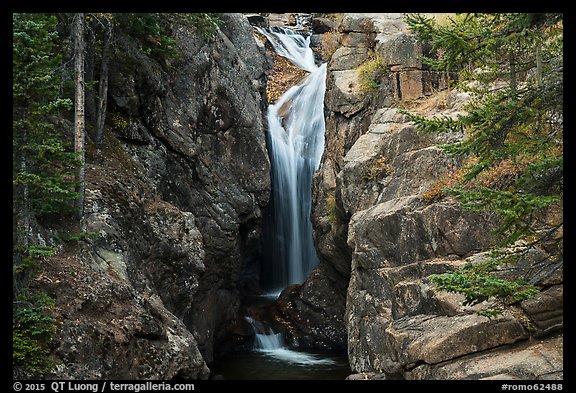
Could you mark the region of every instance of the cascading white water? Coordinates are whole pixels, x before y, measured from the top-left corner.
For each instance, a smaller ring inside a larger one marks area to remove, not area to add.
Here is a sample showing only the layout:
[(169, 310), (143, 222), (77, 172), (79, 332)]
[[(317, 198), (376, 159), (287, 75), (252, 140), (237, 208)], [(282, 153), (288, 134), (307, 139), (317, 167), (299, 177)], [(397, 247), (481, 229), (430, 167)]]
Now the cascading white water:
[(311, 73), (312, 73), (318, 69), (315, 62), (313, 53), (310, 47), (310, 35), (306, 36), (292, 30), (279, 27), (273, 27), (269, 29), (256, 28), (261, 34), (265, 35), (274, 48), (276, 53), (290, 60), (293, 64), (302, 69)]
[(326, 74), (326, 63), (316, 67), (313, 53), (309, 45), (311, 39), (288, 29), (276, 28), (269, 30), (257, 29), (268, 38), (278, 54), (288, 58), (293, 64), (311, 73), (298, 85), (294, 86), (281, 96), (276, 103), (268, 107), (267, 117), (269, 130), (272, 173), (273, 205), (272, 236), (273, 261), (271, 289), (277, 294), (289, 284), (302, 283), (318, 262), (313, 240), (310, 217), (312, 194), (311, 188), (312, 176), (319, 166), (324, 147), (325, 122), (324, 117), (324, 98)]
[(287, 348), (284, 345), (283, 335), (280, 333), (275, 333), (270, 329), (265, 329), (262, 323), (247, 316), (244, 318), (250, 323), (255, 333), (255, 337), (254, 350), (262, 353), (275, 359), (289, 363), (307, 365), (328, 365), (336, 363), (333, 360), (320, 358), (308, 353), (295, 351)]
[(254, 349), (263, 351), (270, 350), (275, 350), (280, 349), (284, 347), (284, 342), (282, 333), (275, 333), (270, 329), (265, 329), (262, 323), (250, 317), (246, 316), (245, 318), (250, 324), (254, 330), (255, 336)]
[[(279, 98), (277, 102), (269, 106), (267, 114), (270, 152), (272, 170), (273, 208), (272, 227), (270, 240), (272, 251), (272, 293), (275, 297), (289, 284), (302, 283), (318, 261), (313, 241), (310, 217), (312, 193), (311, 188), (312, 176), (319, 166), (324, 147), (324, 99), (326, 72), (326, 63), (316, 67), (313, 53), (309, 46), (310, 38), (287, 29), (277, 28), (266, 30), (258, 28), (259, 32), (266, 36), (278, 54), (287, 58), (294, 64), (310, 73), (301, 83), (291, 88)], [(331, 365), (335, 363), (332, 359), (320, 358), (308, 353), (291, 350), (285, 347), (283, 334), (265, 328), (262, 323), (247, 316), (246, 320), (250, 323), (255, 333), (254, 350), (281, 361), (299, 365)]]

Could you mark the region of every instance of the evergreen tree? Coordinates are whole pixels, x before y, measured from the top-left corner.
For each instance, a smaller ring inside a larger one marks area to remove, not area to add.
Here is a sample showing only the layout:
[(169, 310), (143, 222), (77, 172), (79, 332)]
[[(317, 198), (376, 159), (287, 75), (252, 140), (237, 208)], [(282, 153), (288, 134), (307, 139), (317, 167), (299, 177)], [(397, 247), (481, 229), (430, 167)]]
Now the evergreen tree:
[(34, 268), (39, 258), (53, 254), (54, 248), (33, 241), (37, 219), (73, 210), (71, 202), (75, 199), (73, 172), (77, 162), (74, 154), (71, 150), (70, 139), (56, 124), (61, 111), (66, 111), (72, 106), (71, 100), (60, 97), (60, 80), (58, 71), (62, 65), (55, 17), (42, 14), (13, 14), (13, 306), (13, 367), (24, 370), (28, 375), (35, 376), (47, 373), (54, 366), (47, 356), (56, 332), (56, 321), (48, 312), (53, 305), (52, 299), (44, 293), (31, 294), (25, 283), (35, 275)]
[(495, 212), (500, 224), (496, 232), (501, 250), (514, 244), (514, 250), (494, 252), (487, 261), (479, 265), (468, 265), (461, 271), (430, 277), (440, 288), (464, 293), (468, 304), (478, 303), (491, 297), (522, 299), (532, 296), (537, 288), (521, 280), (511, 282), (500, 277), (496, 273), (502, 265), (515, 262), (531, 247), (544, 244), (555, 238), (551, 258), (562, 264), (561, 222), (543, 232), (546, 209), (562, 203), (563, 185), (563, 14), (499, 14), (458, 14), (447, 23), (439, 24), (432, 19), (421, 15), (406, 15), (405, 19), (410, 28), (421, 40), (430, 44), (430, 54), (423, 60), (433, 69), (458, 74), (455, 88), (471, 93), (472, 99), (466, 108), (467, 113), (456, 118), (440, 117), (429, 118), (405, 112), (419, 128), (431, 132), (451, 131), (464, 133), (465, 137), (459, 142), (442, 146), (446, 152), (463, 159), (464, 165), (440, 193), (445, 196), (454, 196), (467, 208), (480, 212)]
[(42, 14), (13, 14), (13, 154), (14, 214), (27, 232), (30, 224), (31, 216), (61, 212), (69, 208), (69, 201), (76, 197), (73, 188), (72, 172), (76, 163), (74, 154), (70, 150), (70, 141), (66, 140), (63, 130), (55, 125), (55, 115), (61, 111), (71, 108), (71, 100), (60, 97), (60, 80), (57, 72), (62, 63), (57, 45), (56, 18)]

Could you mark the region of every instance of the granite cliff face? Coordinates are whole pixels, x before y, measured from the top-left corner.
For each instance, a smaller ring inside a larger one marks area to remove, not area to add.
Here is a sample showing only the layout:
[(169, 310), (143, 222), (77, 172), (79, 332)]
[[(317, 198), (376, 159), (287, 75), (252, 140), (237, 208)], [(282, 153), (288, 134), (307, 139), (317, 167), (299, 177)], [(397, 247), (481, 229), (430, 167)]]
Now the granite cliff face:
[[(407, 31), (400, 14), (345, 14), (338, 27), (340, 45), (329, 62), (326, 98), (327, 113), (326, 148), (321, 167), (315, 179), (313, 217), (316, 239), (321, 261), (318, 272), (336, 271), (344, 279), (349, 276), (346, 299), (338, 289), (344, 284), (328, 284), (333, 312), (344, 314), (350, 365), (355, 375), (350, 378), (461, 379), (502, 378), (543, 379), (562, 379), (562, 269), (546, 259), (546, 249), (535, 248), (518, 266), (513, 274), (524, 274), (544, 289), (536, 298), (514, 304), (501, 316), (491, 319), (477, 315), (474, 308), (462, 306), (462, 297), (437, 290), (427, 277), (479, 260), (493, 241), (489, 236), (490, 229), (495, 227), (494, 217), (481, 216), (465, 210), (449, 200), (433, 203), (426, 202), (422, 195), (456, 163), (436, 146), (463, 138), (459, 134), (430, 135), (416, 129), (397, 109), (402, 107), (421, 114), (455, 116), (470, 97), (447, 89), (447, 76), (427, 69), (419, 60), (426, 49)], [(376, 92), (369, 94), (360, 91), (357, 68), (375, 54), (380, 55), (389, 70)], [(301, 296), (304, 300), (319, 287), (313, 274), (305, 284)], [(530, 276), (531, 266), (546, 264), (541, 277)], [(549, 224), (558, 221), (560, 212), (550, 212)]]
[(136, 379), (207, 378), (215, 349), (230, 346), (230, 328), (238, 317), (241, 292), (258, 283), (258, 272), (262, 211), (268, 202), (270, 190), (269, 165), (263, 120), (266, 59), (253, 37), (251, 27), (241, 14), (226, 14), (213, 42), (208, 42), (191, 28), (178, 27), (173, 33), (182, 56), (167, 64), (162, 64), (144, 54), (133, 39), (119, 32), (117, 36), (118, 50), (110, 70), (110, 98), (103, 161), (89, 160), (86, 170), (86, 202), (83, 229), (97, 236), (81, 244), (81, 248), (53, 261), (43, 277), (46, 290), (62, 308), (59, 346), (54, 351), (59, 363), (54, 377), (72, 379)]
[[(234, 339), (246, 335), (241, 295), (258, 293), (263, 217), (270, 198), (270, 171), (265, 132), (265, 72), (271, 66), (245, 15), (222, 14), (224, 23), (211, 44), (194, 31), (180, 26), (173, 33), (183, 56), (163, 65), (143, 53), (129, 36), (117, 35), (119, 49), (110, 70), (109, 111), (102, 162), (88, 154), (84, 231), (95, 235), (43, 262), (43, 271), (32, 284), (56, 299), (59, 337), (52, 352), (57, 364), (52, 379), (206, 379), (215, 354), (234, 346)], [(421, 114), (457, 115), (470, 97), (447, 89), (449, 76), (427, 70), (419, 58), (426, 50), (407, 30), (401, 14), (344, 14), (339, 23), (316, 17), (314, 42), (322, 43), (321, 34), (333, 34), (339, 45), (329, 60), (325, 99), (326, 139), (323, 161), (314, 179), (312, 217), (319, 264), (303, 284), (288, 286), (274, 306), (272, 318), (280, 316), (292, 342), (306, 348), (347, 349), (354, 379), (561, 379), (563, 375), (563, 265), (547, 260), (547, 249), (533, 248), (510, 274), (523, 274), (543, 289), (535, 298), (513, 304), (501, 315), (491, 319), (477, 315), (475, 307), (463, 307), (460, 296), (438, 291), (427, 277), (482, 259), (493, 241), (489, 236), (495, 217), (473, 214), (449, 200), (429, 203), (422, 196), (457, 163), (436, 146), (464, 137), (458, 134), (430, 135), (417, 130), (398, 109), (402, 107)], [(374, 93), (361, 91), (357, 68), (376, 54), (382, 58), (388, 70)], [(560, 210), (546, 217), (551, 226), (563, 218)]]

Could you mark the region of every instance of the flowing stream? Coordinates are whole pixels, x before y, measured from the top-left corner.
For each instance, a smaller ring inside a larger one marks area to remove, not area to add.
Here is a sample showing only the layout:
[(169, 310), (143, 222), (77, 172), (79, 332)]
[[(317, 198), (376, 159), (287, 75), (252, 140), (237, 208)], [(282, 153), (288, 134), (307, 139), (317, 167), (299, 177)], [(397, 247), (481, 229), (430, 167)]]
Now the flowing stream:
[(336, 361), (328, 358), (322, 358), (309, 353), (292, 350), (285, 347), (283, 337), (281, 333), (275, 333), (269, 329), (267, 329), (259, 322), (249, 317), (245, 317), (247, 321), (251, 324), (255, 332), (255, 343), (254, 347), (255, 351), (260, 352), (274, 359), (292, 364), (303, 365), (331, 365), (336, 363)]
[(244, 352), (233, 352), (217, 362), (212, 369), (212, 374), (231, 380), (344, 380), (350, 373), (347, 355), (341, 353), (324, 351), (308, 352), (297, 351), (285, 347), (282, 333), (276, 333), (264, 327), (262, 323), (249, 317), (245, 317), (254, 330), (255, 334), (253, 351)]
[(310, 38), (288, 29), (274, 28), (270, 30), (259, 29), (269, 40), (278, 54), (287, 58), (295, 65), (310, 73), (301, 83), (291, 88), (280, 97), (277, 102), (269, 106), (267, 115), (272, 172), (272, 198), (273, 212), (270, 244), (271, 250), (271, 262), (266, 285), (273, 295), (279, 294), (282, 289), (291, 284), (302, 284), (318, 262), (314, 245), (310, 218), (312, 195), (311, 185), (314, 172), (318, 169), (324, 148), (324, 100), (326, 73), (326, 63), (319, 66), (315, 64), (313, 52), (309, 46)]
[[(312, 176), (319, 166), (324, 147), (324, 100), (326, 73), (326, 63), (317, 66), (310, 46), (310, 37), (284, 28), (258, 29), (266, 37), (278, 54), (287, 58), (295, 65), (310, 73), (297, 85), (292, 87), (279, 98), (276, 103), (269, 105), (267, 114), (271, 163), (272, 191), (272, 212), (269, 236), (265, 241), (269, 248), (268, 274), (264, 274), (263, 287), (270, 291), (262, 296), (272, 302), (288, 284), (302, 284), (318, 262), (314, 244), (310, 219), (312, 195)], [(344, 379), (350, 372), (347, 356), (341, 353), (319, 352), (304, 352), (287, 348), (282, 333), (275, 333), (261, 322), (247, 316), (246, 321), (251, 325), (254, 332), (253, 351), (232, 353), (215, 365), (213, 372), (227, 379)]]

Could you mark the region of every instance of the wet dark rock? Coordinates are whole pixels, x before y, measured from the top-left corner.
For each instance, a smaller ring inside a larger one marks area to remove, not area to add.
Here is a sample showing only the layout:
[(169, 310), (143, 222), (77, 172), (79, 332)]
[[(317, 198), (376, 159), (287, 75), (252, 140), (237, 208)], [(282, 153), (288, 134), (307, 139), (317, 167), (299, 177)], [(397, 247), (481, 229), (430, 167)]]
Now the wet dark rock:
[(321, 34), (326, 33), (331, 31), (336, 28), (336, 23), (333, 19), (324, 17), (315, 17), (311, 19), (311, 28), (314, 34)]
[(84, 242), (75, 266), (45, 272), (49, 280), (69, 283), (69, 288), (55, 286), (53, 294), (66, 311), (61, 320), (61, 341), (54, 353), (61, 362), (53, 377), (67, 379), (136, 379), (207, 378), (214, 351), (230, 347), (231, 327), (240, 317), (240, 295), (259, 256), (262, 212), (268, 203), (270, 191), (269, 164), (263, 119), (266, 59), (256, 43), (247, 19), (242, 14), (222, 14), (223, 24), (211, 43), (192, 29), (182, 26), (174, 29), (173, 36), (182, 55), (175, 59), (159, 61), (143, 53), (135, 40), (118, 29), (116, 39), (119, 50), (110, 65), (109, 103), (103, 163), (94, 164), (90, 157), (86, 170), (86, 202), (83, 229), (98, 236)]
[(269, 23), (268, 18), (264, 16), (259, 14), (245, 14), (246, 18), (247, 18), (250, 25), (257, 26), (262, 28), (266, 28), (269, 27)]
[[(346, 349), (346, 330), (342, 316), (339, 312), (343, 306), (342, 301), (336, 297), (326, 297), (326, 292), (333, 287), (329, 284), (320, 285), (318, 281), (314, 281), (309, 278), (303, 286), (295, 285), (287, 287), (281, 294), (275, 304), (278, 314), (276, 320), (281, 321), (286, 333), (286, 338), (294, 347), (307, 349), (336, 350)], [(317, 269), (311, 274), (326, 278)]]

